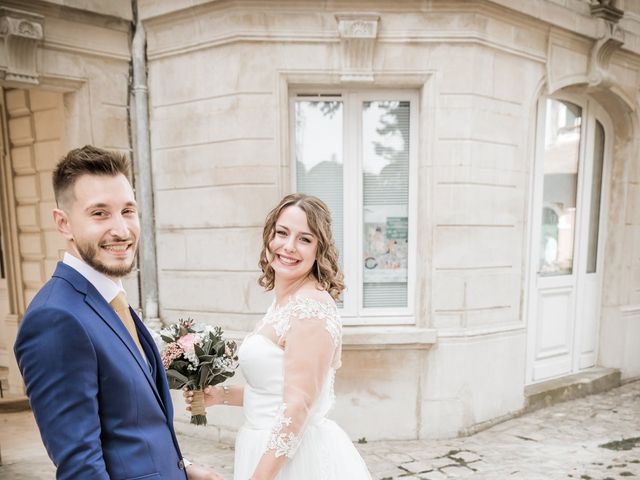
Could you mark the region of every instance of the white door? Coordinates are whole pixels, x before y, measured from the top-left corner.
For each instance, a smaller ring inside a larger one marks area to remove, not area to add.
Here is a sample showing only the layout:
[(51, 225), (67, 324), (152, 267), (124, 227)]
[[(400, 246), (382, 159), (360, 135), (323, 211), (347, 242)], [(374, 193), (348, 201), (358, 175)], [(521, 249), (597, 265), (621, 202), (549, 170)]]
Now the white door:
[(598, 323), (600, 314), (604, 220), (604, 191), (609, 144), (607, 135), (609, 123), (603, 111), (593, 102), (569, 97), (540, 99), (538, 110), (538, 134), (534, 172), (534, 184), (532, 208), (531, 276), (529, 298), (528, 384), (573, 373), (596, 364)]

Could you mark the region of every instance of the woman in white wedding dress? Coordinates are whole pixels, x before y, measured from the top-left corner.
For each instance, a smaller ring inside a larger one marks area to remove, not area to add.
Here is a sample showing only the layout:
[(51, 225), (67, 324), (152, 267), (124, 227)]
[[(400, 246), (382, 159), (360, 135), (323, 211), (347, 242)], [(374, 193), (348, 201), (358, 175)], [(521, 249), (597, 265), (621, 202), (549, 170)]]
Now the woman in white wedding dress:
[[(205, 392), (206, 406), (222, 404), (243, 406), (245, 422), (237, 434), (233, 480), (371, 480), (370, 475), (364, 462), (344, 431), (326, 417), (334, 402), (333, 379), (341, 361), (341, 323), (335, 302), (344, 287), (338, 264), (338, 257), (331, 233), (331, 218), (328, 208), (317, 198), (300, 194), (293, 194), (285, 197), (267, 216), (263, 233), (263, 247), (260, 257), (262, 273), (259, 282), (264, 288), (275, 291), (275, 299), (265, 316), (252, 333), (246, 337), (239, 350), (240, 367), (247, 382), (245, 386), (209, 387)], [(190, 404), (192, 392), (184, 392), (186, 401)]]

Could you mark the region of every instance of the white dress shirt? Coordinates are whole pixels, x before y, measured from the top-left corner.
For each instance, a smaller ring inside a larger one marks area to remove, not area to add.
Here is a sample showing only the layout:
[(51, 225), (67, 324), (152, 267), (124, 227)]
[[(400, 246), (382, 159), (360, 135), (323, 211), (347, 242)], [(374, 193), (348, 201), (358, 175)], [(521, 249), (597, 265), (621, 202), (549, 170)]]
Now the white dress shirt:
[(67, 252), (64, 253), (63, 263), (73, 268), (90, 282), (98, 291), (103, 298), (110, 304), (113, 299), (122, 291), (126, 295), (122, 285), (122, 281), (118, 278), (117, 283), (102, 273), (96, 270), (82, 260)]
[[(114, 281), (102, 273), (99, 272), (82, 260), (67, 252), (65, 252), (63, 259), (63, 263), (74, 269), (89, 281), (97, 290), (100, 294), (109, 304), (120, 292), (124, 293), (126, 298), (126, 293), (123, 287), (120, 279)], [(140, 352), (148, 363), (145, 352)]]

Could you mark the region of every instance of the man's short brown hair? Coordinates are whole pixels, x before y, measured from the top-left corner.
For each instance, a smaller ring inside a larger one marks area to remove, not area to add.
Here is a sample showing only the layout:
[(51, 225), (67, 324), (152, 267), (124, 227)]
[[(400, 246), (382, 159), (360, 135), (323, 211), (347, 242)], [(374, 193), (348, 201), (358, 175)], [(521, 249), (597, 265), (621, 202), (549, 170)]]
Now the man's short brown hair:
[(56, 201), (59, 207), (69, 203), (72, 198), (74, 185), (78, 178), (85, 174), (94, 175), (116, 176), (122, 174), (128, 178), (130, 169), (130, 162), (126, 155), (122, 153), (101, 149), (90, 145), (69, 151), (58, 163), (53, 173), (53, 187)]

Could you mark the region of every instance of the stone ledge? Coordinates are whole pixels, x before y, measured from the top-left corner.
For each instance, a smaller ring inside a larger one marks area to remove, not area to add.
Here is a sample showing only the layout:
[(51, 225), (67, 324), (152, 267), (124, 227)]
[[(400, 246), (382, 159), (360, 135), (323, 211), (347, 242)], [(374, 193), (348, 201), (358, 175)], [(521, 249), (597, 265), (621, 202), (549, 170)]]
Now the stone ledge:
[(621, 385), (621, 372), (617, 369), (598, 367), (594, 367), (579, 373), (525, 387), (525, 406), (522, 412), (529, 412), (558, 403), (583, 397), (589, 395), (606, 391)]
[[(343, 329), (343, 346), (345, 350), (368, 350), (393, 348), (416, 349), (424, 349), (429, 348), (437, 342), (437, 330), (410, 326), (345, 326)], [(226, 338), (237, 341), (239, 344), (248, 333), (243, 331), (226, 330), (224, 333)]]
[(343, 330), (343, 345), (346, 350), (363, 349), (373, 349), (400, 348), (419, 349), (430, 348), (437, 340), (437, 331), (433, 329), (405, 326), (346, 326)]
[(5, 413), (11, 413), (16, 412), (27, 411), (31, 409), (27, 396), (7, 394), (5, 393), (4, 397), (0, 399), (0, 414)]

